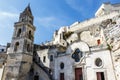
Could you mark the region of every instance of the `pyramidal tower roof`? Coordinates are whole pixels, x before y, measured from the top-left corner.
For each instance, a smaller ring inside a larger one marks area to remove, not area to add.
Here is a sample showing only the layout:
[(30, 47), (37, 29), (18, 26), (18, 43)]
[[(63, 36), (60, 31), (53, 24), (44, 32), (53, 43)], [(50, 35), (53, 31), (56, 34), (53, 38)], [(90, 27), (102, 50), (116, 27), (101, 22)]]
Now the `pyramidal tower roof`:
[(20, 17), (27, 16), (29, 16), (33, 18), (32, 11), (31, 12), (30, 4), (28, 4), (28, 5), (20, 15)]
[(31, 8), (30, 9), (30, 4), (28, 4), (28, 6), (24, 9), (23, 13), (28, 13), (26, 14), (32, 15)]

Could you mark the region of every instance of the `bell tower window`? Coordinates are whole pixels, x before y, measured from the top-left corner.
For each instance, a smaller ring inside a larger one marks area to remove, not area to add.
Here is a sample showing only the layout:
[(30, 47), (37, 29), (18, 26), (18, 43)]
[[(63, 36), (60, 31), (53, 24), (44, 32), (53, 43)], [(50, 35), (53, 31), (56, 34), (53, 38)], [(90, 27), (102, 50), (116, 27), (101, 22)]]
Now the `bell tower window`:
[(17, 37), (20, 37), (21, 33), (21, 29), (19, 29), (17, 35)]
[(32, 20), (30, 18), (29, 23), (33, 24)]
[(17, 51), (19, 47), (19, 42), (16, 42), (15, 44), (14, 51)]
[(29, 31), (29, 39), (31, 39), (32, 38), (31, 31)]

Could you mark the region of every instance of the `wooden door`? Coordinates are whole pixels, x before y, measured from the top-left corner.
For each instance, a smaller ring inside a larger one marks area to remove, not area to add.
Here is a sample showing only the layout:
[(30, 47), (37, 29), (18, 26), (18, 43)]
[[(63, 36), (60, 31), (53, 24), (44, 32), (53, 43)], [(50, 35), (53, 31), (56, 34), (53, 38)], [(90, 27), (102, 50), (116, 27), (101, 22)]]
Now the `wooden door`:
[(105, 72), (97, 72), (97, 80), (105, 80), (104, 73)]
[(75, 80), (83, 80), (82, 69), (83, 68), (75, 68)]
[(64, 80), (64, 73), (60, 73), (60, 80)]

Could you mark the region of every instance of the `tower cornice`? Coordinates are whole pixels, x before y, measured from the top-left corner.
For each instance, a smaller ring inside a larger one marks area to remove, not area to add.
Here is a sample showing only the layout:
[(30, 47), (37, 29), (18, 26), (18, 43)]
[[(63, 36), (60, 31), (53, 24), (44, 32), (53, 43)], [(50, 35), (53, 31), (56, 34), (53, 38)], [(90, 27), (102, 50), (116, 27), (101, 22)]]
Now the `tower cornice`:
[(30, 23), (28, 22), (15, 22), (14, 27), (23, 25), (27, 25), (33, 29), (35, 32), (36, 28), (36, 27)]

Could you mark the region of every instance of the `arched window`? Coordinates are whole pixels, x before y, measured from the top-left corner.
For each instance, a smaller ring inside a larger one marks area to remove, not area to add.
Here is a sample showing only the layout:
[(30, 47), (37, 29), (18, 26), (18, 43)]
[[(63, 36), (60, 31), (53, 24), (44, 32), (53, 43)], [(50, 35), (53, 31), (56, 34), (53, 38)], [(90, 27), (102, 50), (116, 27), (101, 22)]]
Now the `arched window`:
[(31, 31), (30, 29), (29, 34), (29, 39), (31, 39), (32, 38)]
[(20, 37), (21, 33), (21, 29), (19, 29), (17, 35), (17, 37)]
[(63, 69), (64, 69), (64, 63), (62, 61), (60, 64), (60, 68)]
[(30, 23), (33, 24), (32, 20), (29, 20)]
[(19, 47), (19, 42), (16, 42), (15, 44), (14, 51), (17, 51)]
[(50, 55), (50, 61), (53, 61), (53, 55)]

